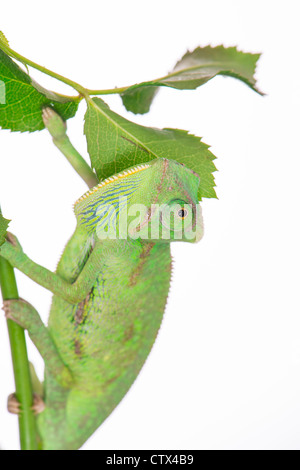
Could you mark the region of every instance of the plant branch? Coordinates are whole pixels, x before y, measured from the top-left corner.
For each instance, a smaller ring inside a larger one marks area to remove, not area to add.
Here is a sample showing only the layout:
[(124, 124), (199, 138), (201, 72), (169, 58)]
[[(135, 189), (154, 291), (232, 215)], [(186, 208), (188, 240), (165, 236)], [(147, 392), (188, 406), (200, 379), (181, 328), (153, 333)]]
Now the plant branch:
[(98, 95), (117, 94), (121, 94), (131, 87), (132, 89), (135, 85), (126, 86), (124, 87), (116, 87), (112, 89), (94, 90), (86, 88), (74, 81), (61, 75), (54, 72), (49, 69), (38, 64), (23, 56), (12, 49), (0, 39), (0, 47), (6, 54), (15, 59), (19, 61), (26, 66), (30, 66), (41, 72), (46, 74), (68, 85), (75, 89), (80, 95), (75, 97), (64, 95), (67, 99), (72, 99), (75, 101), (80, 101), (83, 97), (87, 99), (90, 95)]
[[(38, 64), (26, 58), (9, 47), (0, 40), (0, 47), (5, 53), (19, 61), (24, 64), (32, 67), (70, 86), (80, 93), (82, 96), (86, 96), (86, 89), (79, 84), (74, 81), (54, 72), (49, 69)], [(74, 100), (78, 100), (81, 98), (75, 97), (67, 97)]]
[[(32, 388), (30, 376), (24, 330), (12, 320), (8, 319), (7, 324), (10, 342), (15, 382), (16, 396), (21, 405), (21, 412), (19, 415), (19, 430), (21, 450), (37, 450), (38, 446), (37, 441), (37, 435), (35, 419), (33, 412), (31, 408), (33, 399)], [(3, 300), (16, 299), (19, 297), (13, 268), (5, 259), (0, 256), (0, 283)]]

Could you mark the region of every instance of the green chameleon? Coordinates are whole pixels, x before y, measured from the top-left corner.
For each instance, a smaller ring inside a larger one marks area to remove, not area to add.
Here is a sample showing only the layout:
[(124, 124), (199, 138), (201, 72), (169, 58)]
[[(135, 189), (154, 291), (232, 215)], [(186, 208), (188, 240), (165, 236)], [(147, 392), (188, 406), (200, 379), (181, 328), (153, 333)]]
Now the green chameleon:
[[(4, 301), (6, 317), (12, 319), (26, 329), (45, 362), (45, 377), (42, 400), (37, 400), (37, 425), (43, 449), (78, 449), (108, 416), (124, 396), (138, 375), (152, 347), (160, 327), (169, 289), (172, 264), (170, 252), (170, 242), (178, 240), (193, 242), (200, 240), (203, 234), (202, 218), (197, 196), (200, 179), (196, 173), (175, 161), (159, 158), (124, 171), (109, 178), (93, 187), (76, 202), (74, 208), (77, 219), (77, 226), (62, 255), (55, 274), (33, 261), (24, 253), (16, 237), (8, 233), (6, 242), (1, 246), (0, 253), (17, 269), (54, 294), (47, 328), (44, 324), (37, 311), (23, 299)], [(18, 412), (18, 403), (12, 394), (9, 403), (10, 412)]]

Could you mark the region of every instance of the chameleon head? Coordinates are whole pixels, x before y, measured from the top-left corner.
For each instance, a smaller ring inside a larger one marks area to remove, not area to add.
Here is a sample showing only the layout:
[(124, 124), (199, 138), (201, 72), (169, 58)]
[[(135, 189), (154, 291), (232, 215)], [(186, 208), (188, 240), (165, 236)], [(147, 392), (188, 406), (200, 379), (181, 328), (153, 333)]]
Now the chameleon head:
[(78, 222), (89, 233), (95, 232), (99, 239), (138, 239), (155, 242), (185, 241), (194, 242), (199, 241), (203, 235), (203, 224), (201, 210), (197, 196), (200, 180), (197, 174), (176, 161), (163, 158), (159, 158), (136, 167), (132, 167), (101, 182), (95, 187), (86, 193), (76, 202), (74, 207)]

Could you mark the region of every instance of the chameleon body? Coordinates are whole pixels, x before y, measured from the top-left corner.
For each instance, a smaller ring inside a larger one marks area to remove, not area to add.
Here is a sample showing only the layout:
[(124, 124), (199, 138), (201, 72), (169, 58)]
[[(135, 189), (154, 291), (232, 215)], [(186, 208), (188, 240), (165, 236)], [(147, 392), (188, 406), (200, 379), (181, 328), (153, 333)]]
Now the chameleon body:
[[(78, 449), (115, 408), (135, 380), (152, 347), (160, 327), (170, 285), (171, 269), (170, 242), (178, 240), (178, 229), (187, 221), (181, 240), (191, 242), (198, 241), (202, 236), (202, 220), (197, 197), (199, 178), (195, 173), (175, 161), (164, 159), (157, 159), (144, 165), (124, 171), (99, 184), (79, 199), (75, 205), (77, 226), (63, 253), (55, 274), (35, 263), (24, 254), (16, 239), (8, 240), (1, 248), (1, 255), (9, 260), (11, 264), (54, 293), (47, 329), (42, 323), (36, 311), (24, 301), (12, 301), (7, 308), (8, 316), (26, 328), (45, 361), (45, 374), (44, 393), (45, 409), (37, 418), (39, 432), (44, 449)], [(170, 208), (175, 207), (174, 218), (168, 218)], [(125, 232), (122, 221), (125, 213), (127, 223)], [(139, 212), (131, 210), (139, 205)]]

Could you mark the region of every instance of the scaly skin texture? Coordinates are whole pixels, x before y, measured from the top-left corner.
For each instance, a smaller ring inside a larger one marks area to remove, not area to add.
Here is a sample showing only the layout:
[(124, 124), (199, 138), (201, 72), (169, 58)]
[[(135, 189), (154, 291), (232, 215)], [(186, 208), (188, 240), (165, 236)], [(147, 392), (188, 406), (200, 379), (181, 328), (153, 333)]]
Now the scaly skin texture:
[[(46, 411), (40, 415), (39, 424), (45, 448), (56, 448), (59, 441), (61, 448), (78, 448), (110, 413), (125, 394), (135, 379), (149, 353), (159, 329), (169, 288), (171, 264), (169, 244), (143, 244), (137, 241), (131, 244), (121, 240), (115, 253), (106, 243), (101, 249), (103, 268), (91, 292), (85, 300), (73, 306), (58, 297), (54, 298), (49, 321), (49, 329), (64, 362), (72, 372), (75, 384), (62, 401), (62, 410), (63, 419), (57, 424), (56, 407), (51, 404), (62, 391), (52, 379), (48, 377), (46, 389)], [(62, 272), (65, 264), (63, 257), (58, 269), (58, 273)], [(77, 242), (73, 237), (71, 243)], [(69, 417), (66, 421), (65, 411)]]
[[(160, 326), (169, 290), (171, 269), (170, 242), (176, 239), (175, 229), (176, 221), (170, 232), (166, 231), (163, 216), (152, 205), (163, 204), (172, 205), (173, 201), (190, 204), (192, 208), (190, 230), (195, 227), (199, 178), (190, 170), (171, 160), (158, 159), (143, 166), (117, 175), (109, 181), (100, 184), (81, 198), (74, 207), (78, 223), (76, 230), (66, 247), (55, 274), (36, 264), (25, 255), (17, 242), (13, 243), (6, 242), (1, 248), (1, 255), (5, 257), (16, 267), (40, 284), (54, 292), (48, 327), (40, 326), (40, 333), (27, 321), (25, 326), (44, 358), (48, 354), (45, 360), (45, 409), (38, 417), (38, 426), (44, 449), (78, 449), (115, 408), (135, 380), (153, 345)], [(132, 236), (120, 237), (121, 228), (122, 206), (115, 196), (127, 195), (129, 226), (128, 231)], [(117, 229), (117, 239), (103, 238), (98, 228), (109, 230), (113, 227)], [(10, 316), (24, 326), (24, 320), (15, 305)], [(130, 209), (136, 203), (143, 204), (138, 221), (135, 214), (130, 214)], [(160, 226), (159, 238), (152, 239), (148, 232), (155, 224)], [(201, 224), (192, 238), (184, 236), (185, 241), (198, 241), (202, 235)], [(109, 205), (117, 212), (103, 211)], [(34, 310), (31, 315), (33, 320), (37, 314)]]

